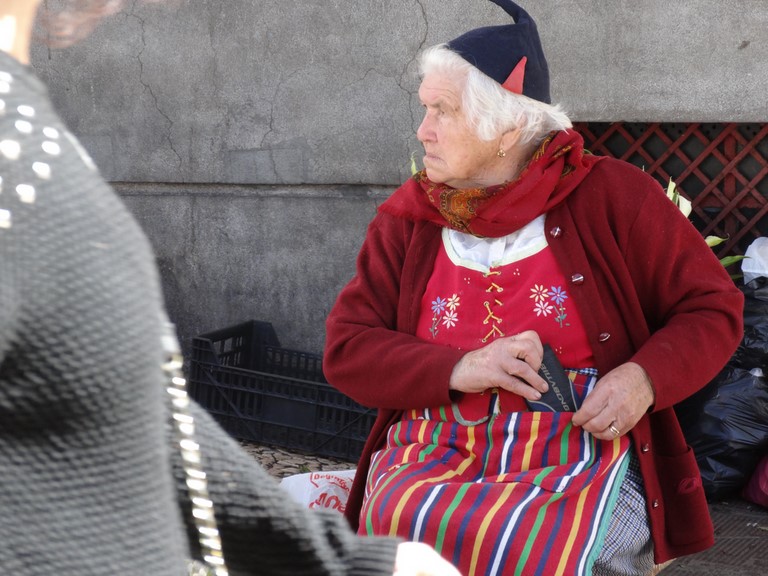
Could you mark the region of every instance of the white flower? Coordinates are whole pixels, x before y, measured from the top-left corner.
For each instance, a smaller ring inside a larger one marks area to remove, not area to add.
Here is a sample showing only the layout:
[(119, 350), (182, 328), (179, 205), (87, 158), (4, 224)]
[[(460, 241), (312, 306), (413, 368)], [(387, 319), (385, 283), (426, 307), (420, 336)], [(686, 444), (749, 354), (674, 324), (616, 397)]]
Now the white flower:
[(547, 316), (553, 312), (554, 308), (551, 304), (544, 301), (541, 301), (536, 303), (534, 310), (537, 316)]
[(458, 320), (457, 315), (455, 311), (448, 311), (444, 316), (442, 320), (443, 324), (448, 328), (454, 327)]

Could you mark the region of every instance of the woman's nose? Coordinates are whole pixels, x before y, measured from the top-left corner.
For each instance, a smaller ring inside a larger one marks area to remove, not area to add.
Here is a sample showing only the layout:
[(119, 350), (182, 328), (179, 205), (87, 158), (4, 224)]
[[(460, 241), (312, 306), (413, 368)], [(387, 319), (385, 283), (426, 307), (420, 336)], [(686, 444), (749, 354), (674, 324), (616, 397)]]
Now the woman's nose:
[(432, 121), (428, 113), (425, 114), (419, 127), (416, 132), (417, 138), (422, 143), (427, 141), (434, 140), (434, 130), (432, 126)]

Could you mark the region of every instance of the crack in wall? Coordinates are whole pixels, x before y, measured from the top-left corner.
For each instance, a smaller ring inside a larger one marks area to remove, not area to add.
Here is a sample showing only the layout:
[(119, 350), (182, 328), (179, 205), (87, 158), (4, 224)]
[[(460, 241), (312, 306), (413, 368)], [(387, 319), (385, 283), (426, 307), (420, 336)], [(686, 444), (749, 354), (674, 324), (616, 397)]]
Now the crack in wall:
[(266, 132), (263, 135), (259, 144), (259, 148), (262, 149), (264, 148), (267, 137), (274, 131), (274, 122), (275, 102), (276, 100), (282, 85), (283, 80), (280, 80), (271, 99), (268, 100), (269, 106), (269, 120)]
[(420, 10), (424, 25), (424, 32), (418, 46), (411, 57), (404, 65), (397, 85), (408, 95), (408, 108), (411, 119), (412, 128), (415, 133), (420, 121), (414, 114), (411, 102), (415, 93), (407, 88), (406, 89), (405, 82), (408, 74), (408, 70), (415, 61), (419, 53), (424, 49), (429, 33), (429, 24), (426, 9), (422, 0), (416, 0), (416, 3)]
[(277, 164), (274, 156), (275, 150), (273, 147), (265, 148), (265, 144), (268, 136), (274, 132), (275, 112), (275, 104), (282, 89), (283, 85), (299, 74), (298, 69), (284, 77), (281, 76), (276, 86), (272, 98), (269, 102), (269, 119), (268, 128), (260, 141), (259, 148), (263, 150), (267, 150), (269, 159), (276, 184), (280, 182), (280, 176), (278, 172)]
[(175, 147), (172, 138), (172, 131), (174, 124), (173, 120), (161, 109), (158, 99), (151, 86), (144, 78), (144, 64), (142, 60), (142, 56), (146, 47), (146, 41), (145, 20), (135, 13), (136, 3), (134, 0), (129, 16), (137, 20), (140, 26), (142, 47), (136, 57), (139, 64), (139, 81), (152, 98), (155, 108), (160, 115), (166, 120), (168, 127), (165, 137), (166, 141), (178, 160), (177, 167), (180, 171), (183, 164), (183, 159)]
[[(415, 0), (415, 4), (417, 5), (420, 12), (423, 23), (423, 33), (418, 45), (409, 59), (405, 63), (397, 80), (397, 85), (407, 96), (407, 107), (413, 134), (415, 134), (421, 121), (414, 112), (413, 99), (418, 92), (407, 88), (406, 84), (408, 77), (409, 70), (416, 61), (418, 56), (425, 46), (429, 35), (429, 24), (426, 7), (423, 0)], [(406, 155), (409, 159), (413, 152), (408, 144), (404, 144)]]

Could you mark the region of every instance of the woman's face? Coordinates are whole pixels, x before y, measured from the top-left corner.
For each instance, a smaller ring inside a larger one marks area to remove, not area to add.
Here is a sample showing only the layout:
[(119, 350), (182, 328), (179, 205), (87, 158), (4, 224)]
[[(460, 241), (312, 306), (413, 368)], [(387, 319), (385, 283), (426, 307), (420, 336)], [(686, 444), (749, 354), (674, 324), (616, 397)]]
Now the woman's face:
[(469, 126), (462, 107), (463, 78), (456, 79), (436, 72), (424, 76), (419, 89), (419, 98), (425, 109), (425, 116), (416, 134), (425, 149), (424, 164), (428, 178), (434, 182), (443, 183), (455, 188), (480, 187), (503, 183), (504, 178), (499, 175), (499, 143), (494, 140), (489, 142), (481, 141)]

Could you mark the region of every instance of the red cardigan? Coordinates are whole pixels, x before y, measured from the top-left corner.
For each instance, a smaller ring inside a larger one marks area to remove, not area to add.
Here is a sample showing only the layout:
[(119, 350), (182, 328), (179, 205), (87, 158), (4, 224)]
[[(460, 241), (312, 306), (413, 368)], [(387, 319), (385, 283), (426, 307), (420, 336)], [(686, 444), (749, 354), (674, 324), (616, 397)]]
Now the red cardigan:
[[(655, 389), (655, 405), (631, 432), (645, 487), (657, 563), (705, 549), (714, 543), (713, 529), (696, 461), (683, 435), (672, 407), (710, 381), (729, 359), (743, 336), (743, 296), (700, 235), (650, 176), (629, 164), (607, 158), (596, 164), (573, 193), (546, 214), (547, 239), (564, 275), (572, 284), (569, 292), (584, 321), (599, 373), (604, 374), (630, 359), (645, 368)], [(448, 383), (454, 366), (465, 352), (419, 339), (415, 336), (419, 307), (441, 240), (441, 228), (435, 224), (395, 217), (380, 210), (370, 225), (358, 258), (356, 275), (341, 292), (327, 320), (327, 333), (323, 367), (329, 382), (361, 404), (378, 408), (378, 414), (360, 460), (347, 509), (347, 519), (356, 528), (371, 454), (383, 446), (388, 428), (399, 419), (403, 410), (450, 403)]]

